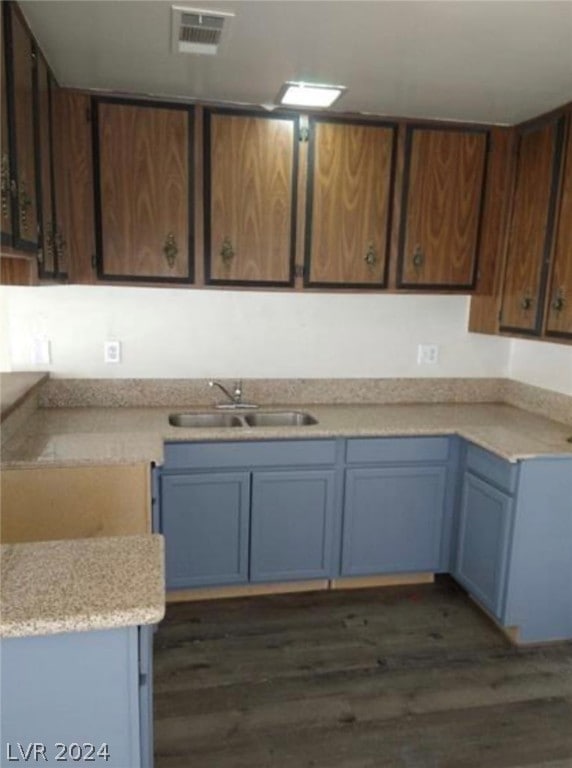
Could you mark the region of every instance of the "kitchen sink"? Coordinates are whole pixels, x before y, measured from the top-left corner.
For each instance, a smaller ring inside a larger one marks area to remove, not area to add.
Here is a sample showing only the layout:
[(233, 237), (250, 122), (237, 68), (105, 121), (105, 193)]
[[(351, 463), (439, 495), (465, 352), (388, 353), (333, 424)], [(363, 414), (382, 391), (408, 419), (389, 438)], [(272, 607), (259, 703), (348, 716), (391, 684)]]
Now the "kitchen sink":
[(176, 413), (169, 416), (169, 424), (176, 427), (191, 428), (209, 428), (232, 427), (243, 427), (242, 419), (233, 414), (223, 413)]
[(259, 412), (246, 414), (243, 418), (247, 425), (252, 427), (304, 426), (318, 424), (317, 419), (310, 414), (304, 412), (290, 411), (277, 411), (273, 412)]
[(187, 428), (201, 428), (246, 427), (296, 427), (317, 424), (317, 419), (309, 413), (294, 411), (258, 411), (240, 414), (234, 413), (214, 413), (210, 412), (180, 413), (174, 413), (169, 416), (169, 424), (174, 427)]

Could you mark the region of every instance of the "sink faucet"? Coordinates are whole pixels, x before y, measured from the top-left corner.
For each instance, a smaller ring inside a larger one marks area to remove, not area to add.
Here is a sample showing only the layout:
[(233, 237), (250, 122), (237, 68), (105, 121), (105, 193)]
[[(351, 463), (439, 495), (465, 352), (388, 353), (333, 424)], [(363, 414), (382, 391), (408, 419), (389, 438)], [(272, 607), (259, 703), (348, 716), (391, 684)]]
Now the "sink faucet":
[(251, 409), (258, 408), (258, 405), (242, 402), (242, 396), (243, 392), (242, 387), (242, 380), (237, 380), (234, 384), (234, 388), (232, 393), (222, 384), (218, 381), (214, 380), (209, 380), (209, 387), (213, 388), (216, 387), (222, 391), (228, 399), (230, 403), (217, 404), (216, 408), (223, 409), (240, 409), (238, 408)]

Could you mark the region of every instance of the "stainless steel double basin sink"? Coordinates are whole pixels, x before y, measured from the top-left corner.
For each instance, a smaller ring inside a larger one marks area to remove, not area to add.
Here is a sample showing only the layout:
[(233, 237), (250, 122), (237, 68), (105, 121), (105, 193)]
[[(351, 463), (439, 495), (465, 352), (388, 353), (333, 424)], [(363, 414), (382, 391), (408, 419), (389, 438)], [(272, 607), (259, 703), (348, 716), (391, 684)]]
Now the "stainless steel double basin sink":
[(174, 413), (169, 416), (169, 424), (174, 427), (189, 428), (194, 428), (255, 427), (297, 427), (318, 424), (317, 419), (309, 413), (297, 411), (257, 411), (245, 413), (230, 412), (220, 413), (203, 412), (187, 413)]

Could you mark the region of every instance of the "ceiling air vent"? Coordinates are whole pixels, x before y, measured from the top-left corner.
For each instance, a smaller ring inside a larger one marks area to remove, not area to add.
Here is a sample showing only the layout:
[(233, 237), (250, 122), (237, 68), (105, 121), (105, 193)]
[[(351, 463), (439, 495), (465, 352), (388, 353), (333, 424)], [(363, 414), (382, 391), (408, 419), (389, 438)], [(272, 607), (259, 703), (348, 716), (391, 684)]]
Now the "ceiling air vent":
[(172, 52), (177, 53), (188, 53), (214, 55), (218, 52), (221, 40), (225, 35), (228, 24), (234, 13), (218, 11), (209, 11), (172, 5)]

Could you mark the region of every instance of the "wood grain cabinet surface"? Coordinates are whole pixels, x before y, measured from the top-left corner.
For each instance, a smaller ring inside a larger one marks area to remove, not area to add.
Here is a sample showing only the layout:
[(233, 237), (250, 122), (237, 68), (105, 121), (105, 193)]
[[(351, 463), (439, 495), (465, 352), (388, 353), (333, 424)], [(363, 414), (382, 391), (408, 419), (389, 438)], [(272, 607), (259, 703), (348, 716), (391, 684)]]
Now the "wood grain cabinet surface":
[(397, 277), (397, 285), (402, 288), (464, 290), (468, 291), (475, 288), (482, 204), (484, 195), (487, 158), (488, 131), (484, 129), (461, 128), (451, 129), (410, 125), (406, 128), (404, 170)]
[(192, 174), (192, 107), (155, 102), (94, 98), (92, 119), (94, 144), (97, 257), (97, 278), (110, 281), (182, 283), (193, 282), (193, 242), (191, 182)]
[(36, 254), (38, 247), (38, 202), (36, 196), (36, 153), (34, 129), (34, 87), (36, 75), (36, 56), (31, 38), (22, 16), (15, 10), (13, 3), (3, 3), (4, 25), (7, 46), (8, 104), (9, 136), (12, 162), (11, 166), (12, 176), (11, 181), (13, 200), (13, 219), (12, 223), (13, 245), (15, 249)]
[(520, 129), (518, 137), (516, 174), (502, 297), (500, 331), (515, 332), (531, 335), (540, 335), (543, 318), (545, 293), (553, 232), (564, 118), (558, 117)]
[(2, 7), (0, 11), (1, 38), (0, 64), (1, 90), (0, 94), (1, 100), (1, 133), (0, 137), (1, 143), (1, 208), (0, 215), (1, 239), (2, 245), (12, 245), (12, 197), (11, 186), (12, 176), (10, 150), (8, 133), (9, 129), (6, 60), (7, 56), (5, 14)]
[(205, 282), (209, 284), (230, 285), (293, 286), (296, 231), (296, 193), (298, 157), (298, 117), (290, 115), (263, 115), (223, 110), (206, 110), (204, 118), (204, 174)]
[(318, 286), (383, 288), (387, 280), (389, 234), (393, 185), (396, 127), (392, 125), (341, 121), (330, 118), (312, 118), (310, 122), (309, 154), (307, 184), (305, 279), (307, 285)]
[(572, 339), (572, 117), (568, 116), (567, 137), (564, 152), (560, 202), (557, 214), (557, 223), (554, 244), (552, 274), (547, 299), (547, 311), (545, 333), (546, 337)]

